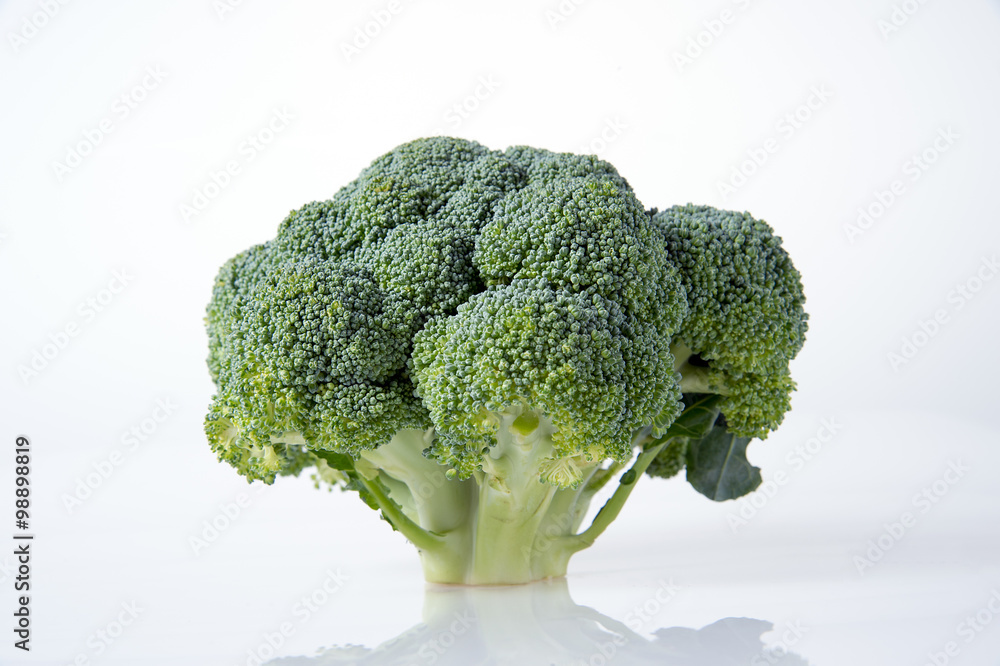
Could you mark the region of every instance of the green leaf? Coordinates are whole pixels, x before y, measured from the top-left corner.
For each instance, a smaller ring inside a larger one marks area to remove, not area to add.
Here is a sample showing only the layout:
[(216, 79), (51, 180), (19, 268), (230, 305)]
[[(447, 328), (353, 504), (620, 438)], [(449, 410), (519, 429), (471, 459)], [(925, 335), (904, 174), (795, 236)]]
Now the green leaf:
[(657, 442), (678, 437), (689, 437), (695, 439), (700, 439), (708, 434), (716, 420), (719, 413), (718, 405), (721, 401), (721, 396), (712, 394), (691, 394), (683, 396), (685, 409), (671, 425), (663, 436)]
[(367, 489), (356, 474), (350, 474), (348, 483), (344, 485), (344, 490), (357, 492), (361, 500), (370, 508), (381, 512), (381, 508), (376, 497)]
[(690, 440), (686, 459), (687, 479), (698, 492), (715, 501), (722, 501), (738, 498), (755, 490), (762, 483), (760, 469), (751, 465), (746, 457), (747, 446), (752, 438), (737, 436), (727, 431), (724, 425), (716, 424), (704, 438)]
[[(357, 491), (360, 498), (369, 508), (381, 512), (384, 518), (384, 512), (382, 512), (377, 500), (371, 493), (362, 487), (354, 488)], [(393, 530), (397, 529), (395, 525), (390, 521), (386, 520), (388, 522), (393, 526)]]
[(326, 461), (331, 468), (343, 471), (353, 471), (355, 468), (354, 461), (349, 455), (328, 451), (312, 450), (313, 455)]

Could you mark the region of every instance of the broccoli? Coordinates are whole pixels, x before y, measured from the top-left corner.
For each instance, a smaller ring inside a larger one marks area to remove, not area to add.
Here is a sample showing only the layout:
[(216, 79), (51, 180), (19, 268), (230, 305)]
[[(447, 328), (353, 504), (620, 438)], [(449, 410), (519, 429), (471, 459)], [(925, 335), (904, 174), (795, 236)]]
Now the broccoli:
[[(249, 480), (268, 482), (312, 468), (316, 485), (352, 490), (419, 549), (427, 581), (470, 584), (512, 584), (565, 575), (570, 556), (589, 545), (614, 521), (642, 473), (669, 478), (684, 469), (694, 488), (716, 501), (738, 497), (757, 488), (761, 475), (745, 458), (747, 444), (779, 426), (794, 388), (787, 366), (803, 344), (807, 319), (799, 274), (767, 224), (748, 215), (691, 205), (661, 211), (645, 209), (613, 166), (597, 158), (519, 146), (500, 152), (466, 140), (438, 137), (408, 142), (377, 159), (331, 198), (290, 212), (271, 241), (252, 247), (226, 262), (218, 274), (207, 311), (208, 366), (217, 389), (206, 420), (206, 434), (215, 453)], [(582, 526), (590, 501), (616, 477), (619, 484), (588, 527)]]

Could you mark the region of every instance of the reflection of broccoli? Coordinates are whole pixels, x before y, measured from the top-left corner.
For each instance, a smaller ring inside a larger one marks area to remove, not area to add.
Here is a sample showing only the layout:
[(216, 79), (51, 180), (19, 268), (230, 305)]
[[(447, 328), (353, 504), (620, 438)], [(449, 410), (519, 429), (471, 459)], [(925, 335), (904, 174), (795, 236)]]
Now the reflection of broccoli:
[[(801, 345), (806, 323), (798, 275), (767, 225), (744, 215), (688, 206), (650, 215), (612, 166), (595, 158), (520, 147), (498, 153), (464, 140), (434, 137), (405, 144), (378, 159), (328, 201), (308, 204), (285, 218), (275, 239), (241, 253), (221, 267), (208, 310), (209, 367), (218, 389), (205, 424), (214, 451), (249, 479), (266, 481), (316, 466), (318, 479), (356, 491), (420, 549), (428, 581), (509, 584), (564, 574), (569, 556), (590, 544), (617, 515), (640, 473), (671, 476), (686, 466), (693, 486), (716, 500), (752, 491), (760, 477), (741, 455), (750, 436), (763, 436), (780, 422), (793, 386), (786, 367)], [(579, 531), (591, 497), (639, 450), (640, 455), (592, 526)]]
[(422, 623), (372, 649), (358, 645), (328, 648), (313, 656), (279, 658), (268, 662), (264, 666), (391, 666), (420, 663), (468, 666), (474, 664), (619, 664), (633, 666), (723, 666), (731, 665), (808, 666), (804, 659), (788, 651), (784, 645), (773, 648), (766, 647), (760, 637), (774, 628), (771, 622), (746, 618), (724, 618), (700, 629), (678, 627), (653, 629), (651, 638), (640, 634), (643, 614), (629, 613), (619, 621), (573, 601), (563, 579), (510, 588), (439, 587), (426, 590)]

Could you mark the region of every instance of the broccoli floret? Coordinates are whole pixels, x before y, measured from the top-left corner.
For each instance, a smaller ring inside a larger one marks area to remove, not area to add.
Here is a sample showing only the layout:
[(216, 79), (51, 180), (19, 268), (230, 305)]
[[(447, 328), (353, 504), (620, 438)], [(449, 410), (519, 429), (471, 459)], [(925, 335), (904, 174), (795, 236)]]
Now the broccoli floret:
[(722, 410), (732, 431), (740, 435), (763, 438), (778, 426), (789, 407), (790, 394), (795, 388), (787, 366), (803, 346), (807, 325), (801, 277), (769, 225), (751, 215), (688, 204), (656, 213), (652, 219), (662, 234), (671, 262), (679, 268), (690, 310), (673, 348), (682, 361), (689, 361), (680, 368), (690, 388), (723, 394)]
[(508, 149), (503, 153), (506, 158), (523, 169), (531, 181), (546, 183), (573, 177), (586, 177), (595, 176), (612, 180), (622, 190), (631, 192), (631, 188), (611, 164), (593, 155), (580, 155), (568, 153), (558, 153), (526, 146), (516, 146)]
[[(654, 330), (625, 331), (625, 315), (617, 303), (597, 295), (580, 294), (555, 289), (543, 280), (521, 280), (477, 294), (452, 317), (438, 319), (418, 334), (412, 360), (419, 391), (441, 433), (458, 438), (477, 459), (481, 448), (493, 444), (499, 413), (518, 407), (545, 414), (555, 429), (551, 437), (555, 455), (562, 457), (582, 456), (592, 462), (611, 458), (624, 462), (632, 455), (631, 443), (633, 431), (647, 424), (666, 402), (677, 403), (681, 395), (672, 371), (645, 384), (627, 381), (626, 365), (640, 355), (630, 349), (645, 344), (644, 339), (630, 340), (626, 333), (653, 336)], [(655, 414), (643, 413), (636, 409), (647, 393), (659, 389), (660, 397)]]
[(231, 308), (235, 318), (229, 326), (218, 383), (221, 389), (214, 403), (215, 423), (213, 445), (250, 478), (270, 479), (285, 468), (295, 446), (309, 445), (317, 449), (351, 451), (377, 447), (402, 427), (419, 426), (426, 422), (425, 411), (412, 394), (412, 387), (405, 375), (412, 330), (406, 324), (407, 303), (391, 292), (383, 292), (369, 271), (350, 265), (305, 259), (286, 263), (260, 276), (250, 293)]
[[(699, 486), (712, 484), (717, 450), (738, 433), (766, 434), (786, 412), (792, 387), (786, 364), (800, 348), (806, 325), (798, 276), (767, 226), (748, 217), (693, 206), (652, 215), (613, 166), (597, 158), (517, 146), (498, 153), (471, 141), (441, 137), (414, 141), (383, 155), (328, 200), (313, 202), (289, 213), (271, 241), (253, 247), (222, 265), (208, 307), (209, 371), (218, 388), (204, 425), (213, 450), (247, 479), (267, 482), (314, 467), (316, 481), (356, 492), (420, 549), (427, 580), (454, 583), (515, 583), (564, 574), (570, 555), (592, 544), (619, 512), (641, 473), (667, 477), (695, 464)], [(589, 528), (580, 530), (589, 501), (634, 460)], [(746, 491), (723, 479), (728, 497)]]
[(476, 234), (445, 218), (399, 225), (393, 228), (379, 245), (369, 249), (363, 261), (374, 272), (383, 288), (406, 299), (408, 312), (404, 314), (418, 326), (431, 317), (453, 314), (462, 303), (485, 287), (473, 263)]

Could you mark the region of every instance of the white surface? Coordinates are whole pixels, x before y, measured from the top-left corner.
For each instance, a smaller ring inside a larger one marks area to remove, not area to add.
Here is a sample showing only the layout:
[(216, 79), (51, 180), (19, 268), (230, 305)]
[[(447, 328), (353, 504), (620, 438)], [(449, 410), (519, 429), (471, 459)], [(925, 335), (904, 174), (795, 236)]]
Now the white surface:
[[(808, 628), (790, 650), (815, 665), (922, 664), (954, 640), (959, 651), (949, 664), (993, 666), (1000, 651), (1000, 616), (966, 642), (960, 623), (986, 606), (1000, 585), (1000, 492), (997, 488), (998, 279), (987, 280), (970, 300), (957, 293), (1000, 249), (997, 200), (1000, 4), (986, 1), (926, 2), (886, 40), (877, 25), (893, 13), (893, 2), (562, 2), (567, 20), (549, 25), (558, 2), (469, 3), (401, 0), (389, 24), (350, 62), (340, 48), (386, 3), (242, 2), (221, 17), (210, 0), (195, 2), (67, 2), (16, 51), (10, 38), (40, 11), (38, 1), (0, 3), (0, 84), (6, 95), (0, 134), (0, 283), (4, 360), (0, 383), (0, 452), (24, 432), (34, 443), (34, 649), (28, 657), (13, 649), (7, 628), (0, 663), (69, 664), (82, 653), (94, 664), (239, 664), (286, 620), (295, 627), (279, 654), (312, 654), (318, 647), (349, 643), (374, 646), (420, 623), (423, 588), (415, 552), (352, 496), (317, 493), (304, 478), (258, 492), (214, 459), (203, 438), (200, 421), (211, 392), (201, 319), (214, 273), (225, 258), (272, 235), (287, 210), (330, 195), (376, 156), (404, 141), (441, 130), (498, 148), (517, 143), (578, 152), (590, 146), (616, 165), (648, 207), (691, 201), (748, 210), (775, 226), (804, 276), (812, 319), (808, 343), (793, 368), (800, 390), (783, 429), (749, 451), (767, 479), (784, 470), (787, 480), (746, 525), (732, 531), (728, 517), (741, 505), (709, 503), (680, 481), (643, 481), (623, 515), (594, 548), (573, 560), (568, 586), (575, 602), (621, 622), (670, 579), (683, 587), (643, 628), (702, 627), (726, 617), (747, 617)], [(878, 564), (859, 574), (854, 559), (908, 510), (916, 520)], [(210, 547), (195, 556), (188, 539), (244, 492), (250, 503)], [(717, 183), (771, 138), (777, 150), (737, 193), (723, 200)], [(231, 160), (241, 169), (203, 211), (185, 224), (179, 208)], [(124, 459), (83, 504), (69, 512), (62, 498), (118, 448)], [(851, 243), (844, 228), (898, 178), (902, 192), (884, 215)], [(143, 612), (102, 655), (88, 645), (88, 638), (134, 601)], [(679, 70), (674, 57), (726, 8), (733, 19), (693, 63)], [(106, 118), (112, 131), (61, 181), (52, 166)], [(24, 382), (17, 370), (71, 322), (80, 330), (37, 375)], [(887, 357), (941, 309), (946, 319), (909, 362), (894, 370)], [(294, 605), (324, 582), (329, 568), (349, 579), (304, 623)], [(958, 137), (916, 181), (906, 164), (949, 127)], [(953, 460), (970, 468), (926, 513), (913, 497), (945, 476)], [(122, 435), (152, 415), (159, 399), (175, 407), (133, 451)], [(838, 430), (806, 464), (797, 464), (794, 449), (819, 435), (823, 419), (834, 419)], [(84, 304), (124, 269), (128, 285), (92, 316)], [(781, 122), (818, 89), (830, 94), (793, 133)], [(243, 143), (269, 126), (276, 112), (293, 116), (260, 152)], [(149, 67), (162, 72), (127, 116), (118, 100), (146, 78)], [(2, 453), (0, 514), (11, 510), (12, 454)], [(7, 618), (14, 605), (9, 554), (1, 572), (0, 612)], [(465, 119), (449, 109), (478, 91), (482, 98)]]

